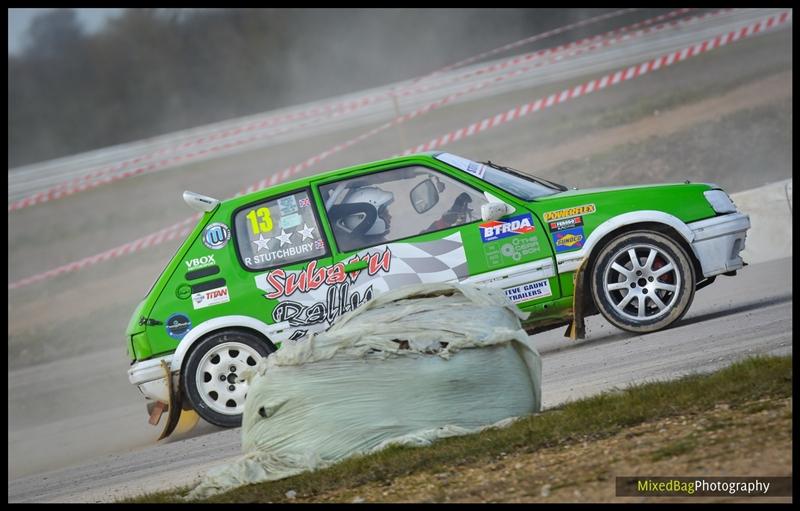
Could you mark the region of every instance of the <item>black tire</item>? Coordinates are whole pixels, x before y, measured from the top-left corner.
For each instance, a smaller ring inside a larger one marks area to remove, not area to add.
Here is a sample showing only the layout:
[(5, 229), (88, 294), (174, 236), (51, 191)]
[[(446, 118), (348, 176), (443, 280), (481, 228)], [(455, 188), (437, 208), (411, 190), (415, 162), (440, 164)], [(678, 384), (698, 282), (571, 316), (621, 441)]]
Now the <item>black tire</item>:
[[(610, 323), (624, 330), (637, 333), (646, 333), (664, 329), (678, 320), (687, 312), (693, 300), (696, 280), (694, 268), (689, 257), (681, 246), (668, 236), (655, 231), (641, 230), (625, 233), (615, 238), (600, 250), (593, 266), (590, 279), (592, 296), (599, 311)], [(635, 268), (632, 254), (639, 263)]]
[(189, 353), (181, 379), (185, 395), (192, 408), (205, 420), (220, 427), (239, 427), (242, 422), (242, 412), (248, 384), (237, 382), (236, 375), (246, 368), (255, 366), (261, 358), (266, 357), (275, 350), (274, 346), (265, 342), (256, 335), (241, 330), (221, 330), (210, 335), (198, 343)]

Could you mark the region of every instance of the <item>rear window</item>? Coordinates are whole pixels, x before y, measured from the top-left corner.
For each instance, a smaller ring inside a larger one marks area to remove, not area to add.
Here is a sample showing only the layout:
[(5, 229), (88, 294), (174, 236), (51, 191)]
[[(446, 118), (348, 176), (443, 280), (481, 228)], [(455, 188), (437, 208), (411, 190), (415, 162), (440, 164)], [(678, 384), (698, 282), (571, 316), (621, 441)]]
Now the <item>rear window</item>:
[(307, 190), (303, 190), (247, 206), (237, 212), (234, 219), (235, 229), (235, 237), (242, 263), (248, 270), (264, 270), (319, 258), (327, 255), (328, 251), (315, 214), (315, 206)]

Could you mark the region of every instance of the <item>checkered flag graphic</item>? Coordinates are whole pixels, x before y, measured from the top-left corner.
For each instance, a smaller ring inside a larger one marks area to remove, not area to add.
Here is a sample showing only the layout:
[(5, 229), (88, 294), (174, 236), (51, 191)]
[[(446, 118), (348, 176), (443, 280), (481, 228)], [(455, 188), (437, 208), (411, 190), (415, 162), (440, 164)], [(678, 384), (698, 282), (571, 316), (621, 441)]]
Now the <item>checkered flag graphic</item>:
[[(349, 292), (362, 294), (371, 287), (374, 295), (411, 284), (457, 281), (468, 277), (468, 266), (459, 231), (445, 238), (428, 242), (412, 243), (392, 243), (363, 250), (356, 254), (359, 258), (372, 254), (382, 254), (388, 248), (391, 252), (390, 272), (381, 271), (374, 275), (369, 275), (366, 269), (361, 271), (354, 282), (349, 282)], [(294, 293), (289, 299), (308, 306), (325, 300), (328, 286), (324, 285), (319, 288), (305, 293)], [(267, 290), (265, 282), (258, 286)]]

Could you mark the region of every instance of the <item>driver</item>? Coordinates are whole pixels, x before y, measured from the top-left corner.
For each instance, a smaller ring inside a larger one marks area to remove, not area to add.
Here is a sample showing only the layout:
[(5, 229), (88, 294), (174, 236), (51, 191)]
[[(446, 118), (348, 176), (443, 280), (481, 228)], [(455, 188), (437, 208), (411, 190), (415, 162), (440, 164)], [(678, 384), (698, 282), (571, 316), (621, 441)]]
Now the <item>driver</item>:
[(472, 199), (467, 193), (463, 192), (456, 197), (452, 207), (447, 211), (437, 220), (432, 223), (425, 232), (429, 232), (448, 228), (454, 226), (462, 225), (471, 221), (471, 210), (470, 206)]
[(329, 208), (328, 213), (332, 221), (337, 243), (341, 251), (349, 251), (379, 244), (384, 242), (390, 228), (391, 216), (387, 208), (394, 200), (394, 194), (375, 186), (364, 186), (349, 191), (342, 202)]

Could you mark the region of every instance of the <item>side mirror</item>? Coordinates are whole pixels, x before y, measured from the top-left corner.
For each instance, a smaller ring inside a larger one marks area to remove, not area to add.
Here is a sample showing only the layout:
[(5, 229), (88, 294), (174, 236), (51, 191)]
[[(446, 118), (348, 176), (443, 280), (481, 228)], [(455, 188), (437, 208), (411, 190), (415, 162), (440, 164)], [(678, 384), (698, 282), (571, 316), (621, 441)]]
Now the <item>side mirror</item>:
[(497, 220), (506, 215), (514, 212), (514, 208), (509, 205), (502, 202), (490, 202), (482, 205), (481, 208), (481, 216), (483, 221), (485, 222)]
[(421, 214), (429, 210), (439, 202), (439, 196), (437, 187), (430, 178), (428, 178), (417, 185), (410, 191), (410, 200), (416, 212)]

